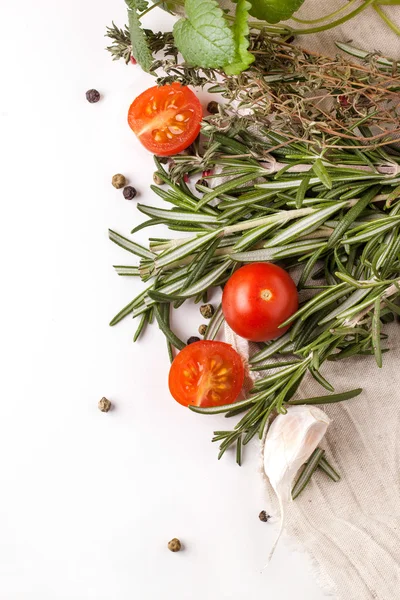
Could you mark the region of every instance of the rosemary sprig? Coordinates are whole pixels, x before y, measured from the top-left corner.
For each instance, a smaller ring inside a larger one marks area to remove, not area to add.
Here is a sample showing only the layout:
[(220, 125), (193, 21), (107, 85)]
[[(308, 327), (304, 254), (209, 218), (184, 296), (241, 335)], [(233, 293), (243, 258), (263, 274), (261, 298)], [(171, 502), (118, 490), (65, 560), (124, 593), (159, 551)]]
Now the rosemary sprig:
[[(373, 354), (379, 367), (386, 351), (383, 325), (400, 312), (397, 301), (400, 295), (400, 154), (391, 146), (387, 128), (394, 119), (395, 107), (375, 112), (375, 103), (399, 96), (400, 76), (383, 74), (375, 64), (355, 68), (339, 59), (334, 68), (320, 57), (260, 37), (252, 38), (252, 45), (260, 51), (252, 73), (225, 80), (225, 97), (239, 100), (242, 107), (255, 106), (251, 120), (226, 107), (203, 123), (203, 141), (195, 144), (191, 155), (173, 157), (168, 173), (156, 159), (156, 167), (166, 185), (154, 190), (172, 209), (140, 205), (138, 209), (150, 219), (144, 225), (163, 225), (186, 234), (180, 239), (150, 239), (149, 249), (111, 230), (111, 240), (139, 258), (139, 265), (115, 268), (120, 275), (140, 275), (149, 287), (118, 313), (111, 325), (128, 315), (140, 317), (139, 335), (153, 312), (170, 345), (181, 349), (184, 345), (169, 328), (169, 311), (182, 305), (188, 297), (198, 298), (210, 285), (221, 286), (241, 262), (279, 260), (287, 270), (295, 266), (300, 270), (300, 288), (316, 291), (287, 323), (292, 327), (285, 335), (261, 348), (251, 359), (250, 367), (262, 374), (247, 399), (230, 406), (192, 409), (203, 414), (224, 413), (229, 418), (242, 414), (232, 429), (216, 433), (214, 440), (220, 443), (219, 458), (231, 445), (236, 445), (238, 462), (242, 461), (243, 447), (256, 435), (262, 436), (271, 413), (284, 413), (290, 404), (340, 402), (356, 396), (361, 390), (334, 393), (334, 382), (325, 380), (324, 362)], [(330, 113), (323, 114), (303, 100), (315, 82), (317, 95), (328, 85), (328, 97), (334, 101)], [(199, 174), (206, 169), (215, 169), (222, 178), (209, 188), (198, 184), (194, 192), (185, 182), (185, 174)], [(295, 395), (305, 377), (312, 377), (331, 394), (301, 400)], [(213, 340), (224, 319), (220, 307), (210, 323), (205, 338)], [(188, 74), (185, 67), (173, 62), (169, 74)], [(349, 107), (339, 104), (339, 91), (352, 98)], [(197, 74), (212, 84), (216, 74)], [(369, 126), (378, 125), (382, 135), (372, 135)], [(272, 114), (275, 127), (267, 127)]]

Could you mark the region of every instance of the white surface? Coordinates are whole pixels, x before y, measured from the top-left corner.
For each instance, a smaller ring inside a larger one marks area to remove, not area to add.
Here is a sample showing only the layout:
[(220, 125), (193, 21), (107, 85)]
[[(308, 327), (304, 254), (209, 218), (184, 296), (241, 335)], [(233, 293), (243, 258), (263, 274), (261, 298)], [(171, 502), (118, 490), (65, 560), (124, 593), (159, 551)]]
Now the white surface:
[[(223, 418), (203, 418), (186, 411), (170, 398), (167, 388), (168, 361), (162, 334), (154, 326), (139, 344), (131, 344), (135, 324), (128, 319), (115, 328), (108, 328), (108, 320), (137, 293), (141, 282), (116, 277), (111, 264), (132, 264), (130, 256), (107, 241), (107, 226), (126, 234), (142, 217), (109, 183), (114, 172), (125, 172), (147, 203), (156, 200), (148, 189), (153, 169), (151, 156), (141, 149), (125, 123), (128, 104), (153, 81), (136, 67), (112, 62), (105, 50), (104, 28), (113, 19), (121, 25), (125, 18), (123, 1), (73, 0), (69, 2), (0, 0), (2, 80), (0, 104), (2, 230), (0, 235), (2, 284), (0, 449), (1, 455), (0, 529), (0, 600), (150, 600), (291, 599), (321, 600), (323, 596), (311, 578), (305, 558), (279, 547), (270, 569), (260, 573), (275, 533), (273, 525), (259, 522), (258, 513), (265, 505), (258, 469), (258, 444), (248, 447), (243, 468), (239, 469), (230, 455), (217, 462), (217, 448), (209, 442), (213, 429), (226, 424)], [(105, 394), (115, 403), (116, 409), (108, 414), (99, 413), (96, 402)], [(104, 95), (100, 103), (92, 106), (85, 101), (85, 91), (94, 86)], [(185, 551), (174, 555), (165, 546), (175, 535), (184, 542)], [(195, 309), (186, 324), (185, 335), (191, 335), (202, 320)], [(159, 11), (152, 19), (166, 26), (171, 19)]]

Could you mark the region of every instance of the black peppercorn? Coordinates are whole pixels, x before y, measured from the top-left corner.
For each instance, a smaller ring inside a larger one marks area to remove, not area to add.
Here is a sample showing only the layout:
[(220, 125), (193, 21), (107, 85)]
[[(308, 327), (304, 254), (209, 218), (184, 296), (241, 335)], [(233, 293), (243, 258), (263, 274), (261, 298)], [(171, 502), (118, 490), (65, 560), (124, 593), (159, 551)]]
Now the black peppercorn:
[(169, 160), (169, 157), (165, 156), (156, 156), (157, 160), (162, 164), (167, 164)]
[(192, 145), (190, 145), (182, 151), (181, 152), (180, 154), (184, 156), (192, 156), (194, 154), (194, 150)]
[(196, 185), (207, 187), (209, 187), (208, 181), (205, 179), (200, 179), (198, 180)]
[(97, 103), (100, 99), (100, 93), (95, 89), (91, 89), (86, 92), (86, 98), (89, 103)]
[(200, 312), (204, 318), (209, 319), (212, 317), (215, 311), (213, 306), (210, 304), (205, 304), (200, 307)]
[(259, 515), (259, 517), (260, 521), (265, 522), (269, 521), (270, 515), (267, 514), (265, 510), (262, 510)]
[(134, 199), (137, 194), (137, 193), (136, 189), (132, 186), (126, 186), (123, 190), (123, 195), (126, 200), (130, 200)]
[(207, 107), (207, 111), (211, 114), (217, 114), (219, 111), (219, 105), (216, 101), (212, 101), (208, 103)]
[(200, 338), (196, 336), (191, 336), (187, 341), (187, 343), (188, 345), (196, 342), (200, 341)]

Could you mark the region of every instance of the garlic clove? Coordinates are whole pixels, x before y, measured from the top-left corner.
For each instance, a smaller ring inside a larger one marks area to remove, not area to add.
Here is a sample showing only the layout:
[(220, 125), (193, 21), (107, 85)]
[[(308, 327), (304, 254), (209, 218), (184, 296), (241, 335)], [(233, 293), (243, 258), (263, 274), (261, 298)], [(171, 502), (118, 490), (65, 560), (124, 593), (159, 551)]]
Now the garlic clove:
[(271, 559), (284, 527), (285, 513), (288, 504), (291, 500), (291, 491), (294, 479), (300, 467), (306, 462), (322, 440), (331, 421), (322, 410), (314, 406), (296, 405), (287, 408), (287, 413), (278, 415), (269, 428), (265, 440), (263, 457), (264, 463), (264, 470), (278, 498), (281, 513), (280, 530), (269, 556), (268, 561)]

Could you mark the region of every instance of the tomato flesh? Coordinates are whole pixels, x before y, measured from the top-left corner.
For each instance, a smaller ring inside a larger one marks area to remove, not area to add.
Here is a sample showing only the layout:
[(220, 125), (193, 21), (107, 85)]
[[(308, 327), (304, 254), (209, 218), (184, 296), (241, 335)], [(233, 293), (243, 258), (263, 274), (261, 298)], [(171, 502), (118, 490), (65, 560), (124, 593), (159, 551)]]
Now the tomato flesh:
[(175, 82), (170, 85), (156, 86), (148, 89), (137, 97), (131, 105), (128, 114), (128, 121), (129, 125), (143, 145), (152, 152), (160, 156), (168, 156), (180, 152), (186, 148), (195, 140), (199, 133), (202, 116), (202, 107), (196, 95), (187, 87)]
[(296, 286), (289, 274), (283, 268), (271, 263), (252, 263), (242, 267), (233, 274), (225, 286), (222, 301), (222, 310), (228, 325), (240, 336), (248, 340), (257, 342), (271, 340), (280, 336), (287, 331), (289, 327), (279, 328), (279, 325), (295, 313), (298, 307), (298, 294)]
[(239, 354), (228, 344), (216, 341), (203, 340), (186, 346), (176, 357), (172, 363), (169, 375), (169, 389), (176, 401), (185, 406), (193, 405), (203, 407), (218, 406), (233, 403), (237, 398), (241, 390), (244, 379), (244, 369), (243, 362)]

